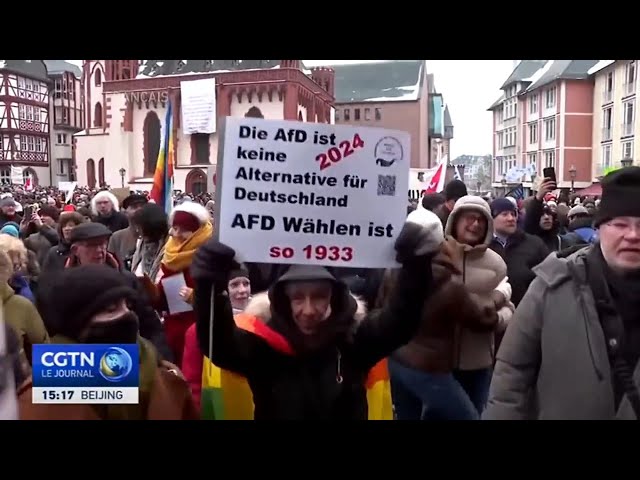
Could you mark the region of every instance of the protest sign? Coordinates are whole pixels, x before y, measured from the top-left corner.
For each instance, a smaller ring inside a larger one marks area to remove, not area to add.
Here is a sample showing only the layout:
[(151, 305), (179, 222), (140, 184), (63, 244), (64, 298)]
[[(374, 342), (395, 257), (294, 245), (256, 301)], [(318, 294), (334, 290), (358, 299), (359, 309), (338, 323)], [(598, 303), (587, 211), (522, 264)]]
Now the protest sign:
[(243, 261), (254, 262), (322, 265), (377, 268), (396, 267), (394, 244), (406, 218), (408, 176), (410, 163), (410, 135), (406, 132), (356, 126), (228, 117), (219, 127), (220, 134), (217, 179), (217, 205), (216, 232), (220, 241), (234, 248)]

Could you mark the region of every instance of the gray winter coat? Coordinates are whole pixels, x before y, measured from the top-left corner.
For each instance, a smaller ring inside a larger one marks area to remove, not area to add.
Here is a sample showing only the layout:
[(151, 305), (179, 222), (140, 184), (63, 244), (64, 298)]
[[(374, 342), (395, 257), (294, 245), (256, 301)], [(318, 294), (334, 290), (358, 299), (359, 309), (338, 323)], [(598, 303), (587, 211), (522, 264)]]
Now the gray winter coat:
[[(604, 335), (596, 310), (593, 296), (586, 277), (585, 257), (591, 249), (601, 247), (597, 244), (580, 250), (567, 258), (558, 258), (556, 254), (551, 255), (534, 269), (536, 276), (510, 322), (497, 355), (497, 361), (491, 384), (488, 404), (482, 419), (516, 419), (591, 420), (636, 419), (630, 404), (625, 395), (617, 412), (615, 411), (612, 377)], [(640, 369), (636, 368), (634, 376), (636, 384), (640, 386)]]

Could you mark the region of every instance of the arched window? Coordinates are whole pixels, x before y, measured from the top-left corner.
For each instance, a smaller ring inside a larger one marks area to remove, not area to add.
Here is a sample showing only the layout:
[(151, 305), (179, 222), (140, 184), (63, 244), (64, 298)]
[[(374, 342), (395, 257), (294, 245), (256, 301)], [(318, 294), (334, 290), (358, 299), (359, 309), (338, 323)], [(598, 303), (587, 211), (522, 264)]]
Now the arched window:
[(303, 121), (303, 116), (301, 111), (299, 111), (298, 117), (298, 121)]
[(101, 71), (98, 69), (96, 69), (94, 74), (95, 86), (101, 86), (102, 80), (101, 75)]
[(186, 193), (193, 195), (199, 195), (207, 192), (207, 178), (205, 174), (202, 170), (198, 169), (193, 169), (188, 174), (185, 181), (185, 185)]
[(157, 115), (154, 111), (149, 111), (145, 118), (143, 126), (143, 139), (144, 169), (145, 175), (153, 175), (155, 171), (159, 153), (161, 140), (161, 126), (160, 121)]
[(94, 112), (94, 127), (102, 127), (103, 123), (102, 114), (102, 106), (100, 102), (95, 103)]
[(264, 116), (259, 108), (252, 106), (245, 114), (246, 119), (247, 118), (264, 118)]
[(99, 186), (102, 187), (106, 184), (105, 179), (105, 171), (104, 158), (101, 158), (98, 163), (98, 172)]
[(95, 188), (96, 184), (96, 179), (95, 164), (94, 160), (90, 158), (90, 159), (87, 160), (86, 170), (87, 176), (87, 184), (89, 188)]

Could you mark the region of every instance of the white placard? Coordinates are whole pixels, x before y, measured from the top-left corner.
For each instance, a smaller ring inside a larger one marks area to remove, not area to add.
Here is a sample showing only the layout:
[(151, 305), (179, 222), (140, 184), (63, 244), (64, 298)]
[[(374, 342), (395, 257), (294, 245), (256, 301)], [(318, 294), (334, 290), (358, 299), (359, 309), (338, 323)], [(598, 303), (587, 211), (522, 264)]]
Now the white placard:
[(11, 180), (12, 184), (24, 185), (24, 168), (20, 166), (11, 166)]
[(217, 232), (219, 240), (235, 249), (240, 259), (250, 262), (329, 265), (345, 267), (383, 268), (396, 267), (394, 244), (406, 218), (407, 198), (406, 187), (409, 181), (410, 151), (410, 135), (406, 132), (355, 126), (227, 117), (221, 129), (217, 178)]
[(210, 134), (216, 132), (216, 87), (215, 78), (181, 82), (181, 97), (182, 129), (184, 134), (189, 135), (197, 133), (205, 133)]

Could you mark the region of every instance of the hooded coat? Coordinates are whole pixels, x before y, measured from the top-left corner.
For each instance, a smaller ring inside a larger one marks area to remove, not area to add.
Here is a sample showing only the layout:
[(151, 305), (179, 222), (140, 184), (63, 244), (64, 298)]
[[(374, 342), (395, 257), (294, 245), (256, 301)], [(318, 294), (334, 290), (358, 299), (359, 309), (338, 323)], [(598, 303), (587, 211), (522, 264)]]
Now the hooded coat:
[[(233, 249), (214, 240), (202, 247), (196, 256), (192, 269), (195, 282), (195, 308), (197, 316), (197, 335), (201, 349), (217, 367), (239, 374), (246, 379), (252, 391), (255, 408), (254, 419), (367, 419), (369, 415), (366, 387), (366, 380), (372, 368), (399, 347), (411, 339), (419, 323), (421, 308), (425, 298), (431, 293), (431, 257), (443, 240), (441, 223), (433, 213), (424, 210), (412, 212), (396, 240), (396, 252), (402, 264), (394, 291), (384, 308), (368, 312), (341, 281), (335, 279), (326, 268), (292, 266), (270, 289), (267, 296), (257, 294), (250, 309), (254, 316), (246, 312), (234, 318), (231, 304), (224, 288), (214, 289), (214, 285), (227, 285), (229, 272), (233, 269)], [(295, 324), (285, 289), (287, 282), (326, 280), (332, 284), (331, 302), (324, 328), (324, 341), (311, 346)]]
[[(510, 302), (511, 289), (506, 276), (506, 265), (500, 256), (487, 248), (493, 238), (493, 221), (487, 204), (481, 197), (465, 196), (458, 200), (448, 218), (445, 230), (447, 237), (433, 263), (434, 282), (436, 289), (423, 305), (421, 324), (417, 333), (411, 341), (394, 353), (394, 359), (407, 366), (431, 373), (448, 373), (455, 369), (471, 370), (485, 368), (492, 365), (494, 350), (494, 332), (504, 330), (515, 308)], [(482, 243), (473, 247), (457, 242), (452, 235), (461, 210), (472, 210), (480, 212), (487, 220), (487, 231)], [(395, 272), (389, 272), (377, 303), (384, 304)], [(500, 302), (496, 306), (495, 298)]]
[[(456, 368), (463, 370), (473, 370), (485, 368), (492, 366), (494, 358), (494, 331), (503, 332), (515, 309), (511, 301), (511, 288), (508, 282), (506, 264), (500, 255), (488, 248), (493, 239), (493, 220), (489, 206), (481, 197), (471, 196), (464, 196), (457, 201), (447, 221), (445, 228), (445, 236), (462, 258), (460, 279), (468, 292), (477, 296), (480, 301), (491, 301), (495, 290), (502, 294), (503, 300), (497, 307), (497, 315), (495, 329), (485, 333), (474, 332), (464, 327), (459, 330), (458, 349), (455, 360)], [(459, 243), (452, 237), (460, 214), (464, 210), (471, 210), (482, 214), (487, 222), (487, 229), (484, 240), (481, 244), (474, 246)]]
[[(605, 335), (589, 280), (589, 272), (595, 267), (591, 256), (599, 254), (599, 243), (579, 250), (565, 258), (558, 254), (550, 255), (534, 270), (536, 277), (519, 305), (502, 341), (492, 379), (488, 403), (482, 419), (497, 420), (590, 420), (637, 419), (627, 396), (623, 396), (616, 408), (612, 370), (607, 344), (614, 339)], [(640, 385), (640, 365), (636, 365), (632, 376), (637, 389)]]
[[(344, 283), (336, 280), (324, 267), (301, 268), (294, 266), (275, 283), (267, 294), (256, 294), (247, 308), (237, 321), (255, 325), (257, 329), (267, 328), (274, 341), (269, 344), (259, 336), (237, 326), (227, 296), (216, 295), (214, 301), (214, 317), (212, 342), (209, 346), (209, 288), (196, 288), (196, 305), (199, 316), (197, 330), (200, 347), (215, 365), (245, 377), (252, 391), (255, 407), (254, 419), (367, 419), (368, 415), (365, 381), (370, 369), (411, 336), (415, 325), (412, 321), (401, 322), (397, 319), (411, 319), (416, 312), (411, 291), (423, 290), (415, 285), (407, 286), (410, 295), (403, 301), (396, 297), (385, 309), (368, 315), (364, 303), (353, 297)], [(304, 351), (298, 348), (302, 334), (297, 334), (284, 288), (287, 282), (306, 281), (327, 279), (333, 286), (330, 317), (325, 321), (335, 323), (340, 331), (338, 341), (312, 351)]]

